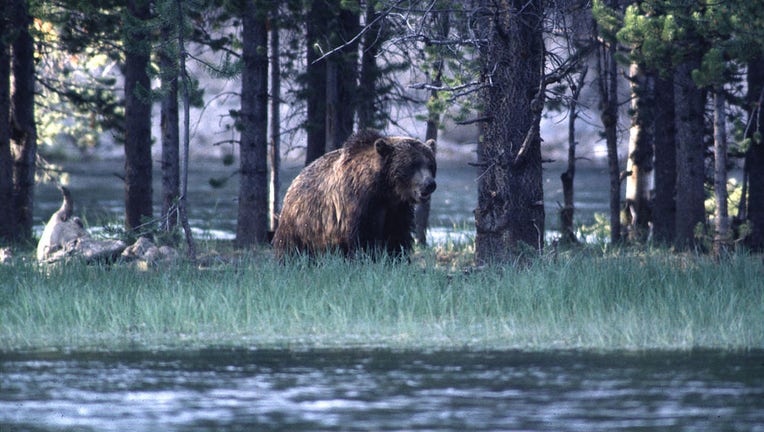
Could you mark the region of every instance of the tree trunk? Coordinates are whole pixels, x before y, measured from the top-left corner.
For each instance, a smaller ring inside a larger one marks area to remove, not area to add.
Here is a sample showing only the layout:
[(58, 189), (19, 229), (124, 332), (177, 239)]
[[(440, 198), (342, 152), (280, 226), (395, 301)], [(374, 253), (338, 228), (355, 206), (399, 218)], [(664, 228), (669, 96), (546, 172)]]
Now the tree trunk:
[(341, 147), (342, 143), (340, 138), (338, 112), (342, 103), (339, 93), (339, 61), (331, 56), (326, 59), (326, 73), (327, 77), (326, 84), (326, 106), (325, 129), (326, 133), (325, 142), (325, 151), (327, 152)]
[(505, 261), (520, 257), (524, 250), (542, 251), (544, 238), (544, 211), (539, 126), (541, 111), (543, 107), (543, 81), (544, 47), (542, 37), (543, 6), (540, 0), (507, 0), (498, 2), (484, 1), (483, 6), (488, 11), (485, 22), (477, 24), (487, 32), (487, 44), (480, 49), (484, 75), (490, 78), (490, 85), (485, 91), (484, 117), (491, 119), (484, 124), (482, 138), (478, 144), (478, 206), (475, 211), (476, 235), (476, 258), (478, 262)]
[[(420, 203), (415, 206), (415, 215), (414, 219), (415, 225), (415, 237), (417, 242), (423, 246), (427, 244), (427, 231), (431, 205), (430, 199)], [(428, 119), (426, 127), (425, 141), (432, 139), (437, 141), (439, 124), (439, 114), (430, 110), (428, 114)], [(433, 81), (433, 85), (440, 86), (440, 74), (438, 73), (437, 78)]]
[[(431, 201), (428, 200), (415, 206), (415, 237), (418, 243), (422, 245), (427, 245), (427, 240), (426, 236), (428, 225), (431, 205)], [(432, 107), (428, 107), (428, 118), (426, 126), (426, 130), (425, 141), (431, 139), (437, 141), (440, 122), (440, 113)], [(450, 29), (450, 19), (448, 11), (443, 11), (435, 14), (434, 19), (434, 25), (437, 29), (438, 33), (438, 37), (442, 40), (447, 40)], [(433, 74), (431, 78), (431, 84), (436, 88), (442, 86), (442, 77), (444, 62), (442, 53), (437, 53), (433, 65)], [(435, 99), (439, 98), (437, 90), (431, 90), (430, 98)]]
[(695, 59), (683, 64), (678, 67), (674, 78), (675, 88), (675, 109), (677, 150), (676, 245), (680, 248), (687, 248), (696, 246), (695, 230), (697, 225), (705, 222), (704, 158), (704, 145), (703, 141), (705, 96), (692, 79), (691, 72), (700, 66), (699, 60)]
[(563, 207), (560, 212), (561, 234), (561, 241), (565, 243), (578, 243), (574, 230), (574, 214), (575, 210), (574, 199), (574, 184), (576, 165), (576, 149), (577, 143), (575, 137), (575, 125), (578, 115), (578, 102), (581, 91), (585, 82), (585, 78), (587, 74), (587, 70), (585, 67), (579, 74), (577, 82), (571, 86), (571, 98), (569, 106), (568, 125), (568, 149), (567, 170), (560, 175), (563, 191)]
[(247, 2), (249, 7), (244, 7), (242, 20), (243, 68), (241, 78), (241, 122), (239, 203), (236, 240), (239, 247), (245, 247), (267, 242), (268, 220), (267, 124), (268, 95), (267, 94), (268, 70), (266, 13)]
[(280, 114), (281, 100), (280, 47), (278, 6), (276, 6), (271, 20), (270, 32), (271, 36), (270, 42), (271, 88), (271, 101), (270, 122), (271, 138), (269, 148), (269, 208), (270, 230), (275, 233), (278, 223), (278, 218), (280, 211), (280, 136), (281, 118)]
[(608, 167), (610, 183), (609, 196), (610, 222), (611, 233), (610, 238), (612, 244), (620, 243), (621, 237), (620, 208), (620, 171), (618, 157), (618, 140), (617, 131), (618, 121), (617, 78), (616, 47), (611, 43), (609, 46), (601, 46), (599, 50), (598, 69), (599, 91), (602, 109), (601, 120), (604, 127), (608, 160)]
[(14, 162), (13, 171), (15, 223), (15, 236), (18, 241), (32, 241), (35, 172), (35, 165), (37, 153), (37, 135), (34, 111), (35, 83), (34, 41), (30, 33), (32, 18), (29, 14), (27, 0), (11, 0), (11, 20), (15, 25), (15, 36), (12, 43), (12, 69), (14, 84), (11, 105), (10, 135)]
[(328, 31), (328, 26), (331, 19), (331, 12), (323, 0), (312, 0), (307, 14), (306, 32), (307, 54), (307, 77), (305, 86), (307, 107), (306, 131), (307, 137), (307, 144), (305, 166), (324, 154), (326, 150), (326, 99), (327, 61), (315, 61), (322, 55), (317, 46), (326, 46), (325, 36)]
[[(326, 58), (327, 65), (326, 70), (327, 77), (326, 88), (326, 151), (340, 148), (348, 137), (352, 134), (357, 100), (356, 94), (357, 88), (356, 82), (358, 77), (358, 42), (349, 44)], [(343, 45), (349, 41), (360, 31), (358, 13), (341, 7), (335, 19), (336, 25), (334, 31), (332, 43), (332, 48)]]
[(13, 162), (10, 144), (10, 115), (11, 105), (10, 86), (11, 70), (10, 47), (6, 41), (10, 40), (11, 29), (9, 17), (7, 15), (7, 9), (3, 9), (0, 13), (0, 244), (6, 244), (14, 241), (16, 236), (15, 209), (13, 198)]
[(723, 255), (729, 248), (731, 244), (730, 225), (728, 214), (727, 191), (727, 150), (725, 97), (723, 92), (723, 88), (720, 86), (714, 90), (714, 153), (715, 157), (714, 172), (714, 191), (716, 203), (715, 220), (714, 252), (717, 257)]
[(381, 25), (379, 22), (372, 24), (379, 15), (375, 9), (375, 2), (367, 1), (365, 15), (366, 26), (371, 28), (365, 32), (363, 39), (363, 45), (358, 93), (358, 126), (359, 130), (370, 128), (377, 128), (381, 126), (378, 121), (377, 107), (376, 104), (377, 90), (376, 86), (380, 73), (376, 58), (380, 51), (381, 41)]
[(642, 242), (646, 241), (649, 233), (652, 216), (651, 205), (651, 196), (653, 188), (653, 166), (654, 110), (655, 104), (654, 97), (654, 78), (652, 74), (643, 70), (640, 65), (633, 63), (630, 68), (631, 100), (631, 124), (629, 132), (628, 157), (626, 170), (629, 174), (626, 180), (624, 219), (630, 241)]
[(126, 225), (127, 230), (136, 230), (146, 218), (152, 218), (152, 169), (151, 146), (151, 105), (150, 82), (148, 73), (149, 63), (148, 31), (145, 27), (150, 18), (150, 0), (127, 0), (128, 20), (124, 25), (125, 65), (124, 70), (125, 86), (125, 189)]
[(674, 100), (674, 86), (672, 77), (665, 78), (658, 76), (655, 81), (655, 132), (654, 136), (655, 182), (655, 192), (653, 210), (653, 238), (655, 242), (666, 245), (673, 244), (675, 239), (676, 219), (676, 204), (675, 200), (676, 188), (676, 152), (675, 129)]
[[(159, 62), (161, 81), (161, 117), (162, 151), (161, 165), (162, 175), (162, 201), (161, 228), (168, 232), (173, 231), (177, 225), (178, 219), (177, 207), (180, 194), (180, 149), (178, 91), (178, 78), (179, 74), (178, 53), (174, 31), (178, 23), (171, 24), (169, 18), (162, 22), (161, 34), (162, 44), (159, 50)], [(174, 5), (174, 2), (167, 2), (168, 5)], [(173, 7), (167, 10), (176, 12)]]
[(760, 56), (749, 62), (747, 74), (748, 88), (749, 120), (751, 124), (748, 128), (747, 137), (751, 139), (751, 144), (747, 152), (746, 161), (748, 184), (747, 211), (747, 221), (751, 226), (751, 233), (746, 237), (745, 244), (755, 252), (764, 252), (764, 143), (761, 138), (764, 134), (764, 110), (762, 104), (764, 97), (764, 56)]
[(184, 38), (184, 14), (182, 6), (182, 0), (177, 0), (177, 14), (179, 58), (179, 74), (182, 79), (182, 87), (184, 115), (183, 124), (183, 140), (182, 153), (180, 159), (180, 192), (178, 202), (178, 213), (179, 219), (184, 231), (188, 249), (188, 257), (192, 262), (196, 261), (196, 248), (188, 217), (187, 209), (189, 155), (190, 139), (190, 80), (186, 65), (186, 59), (187, 55)]

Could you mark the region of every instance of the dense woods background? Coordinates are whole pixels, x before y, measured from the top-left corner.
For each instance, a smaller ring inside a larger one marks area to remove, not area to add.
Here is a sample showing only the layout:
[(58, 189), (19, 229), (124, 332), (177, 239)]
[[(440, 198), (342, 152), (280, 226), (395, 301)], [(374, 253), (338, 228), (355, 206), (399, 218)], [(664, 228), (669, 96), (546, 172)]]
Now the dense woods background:
[[(369, 127), (383, 129), (402, 120), (394, 115), (403, 105), (424, 108), (427, 138), (435, 137), (445, 123), (480, 125), (476, 167), (479, 206), (475, 209), (476, 257), (479, 261), (504, 261), (544, 249), (541, 118), (556, 111), (567, 114), (568, 168), (561, 178), (566, 197), (561, 212), (562, 242), (577, 242), (573, 225), (576, 158), (576, 121), (584, 113), (597, 120), (609, 154), (611, 242), (651, 242), (683, 249), (713, 249), (717, 254), (740, 243), (757, 252), (764, 248), (764, 145), (762, 141), (764, 86), (764, 12), (758, 3), (739, 0), (652, 0), (648, 1), (584, 0), (363, 1), (353, 0), (127, 0), (6, 0), (0, 22), (0, 243), (33, 242), (32, 218), (34, 177), (48, 173), (40, 156), (54, 140), (69, 136), (79, 147), (97, 147), (102, 133), (111, 132), (124, 147), (125, 230), (186, 230), (190, 254), (195, 248), (184, 218), (184, 177), (188, 162), (189, 109), (215, 97), (199, 85), (200, 74), (237, 83), (240, 108), (229, 113), (230, 142), (237, 146), (239, 193), (237, 244), (242, 248), (265, 242), (278, 219), (278, 173), (283, 137), (304, 133), (305, 164), (339, 145), (356, 129)], [(152, 214), (152, 143), (161, 144), (162, 215)], [(151, 136), (152, 106), (161, 108), (161, 136)], [(728, 183), (727, 171), (732, 164), (743, 165), (743, 182)], [(423, 240), (428, 208), (417, 210), (417, 237)], [(596, 103), (581, 103), (582, 90), (596, 95)], [(629, 130), (618, 128), (625, 112)]]

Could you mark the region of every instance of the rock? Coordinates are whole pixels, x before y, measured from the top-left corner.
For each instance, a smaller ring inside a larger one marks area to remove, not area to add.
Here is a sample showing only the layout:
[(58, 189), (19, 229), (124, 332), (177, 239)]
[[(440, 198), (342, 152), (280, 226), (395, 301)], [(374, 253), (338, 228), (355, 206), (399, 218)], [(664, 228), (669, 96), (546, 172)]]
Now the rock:
[(159, 254), (162, 260), (166, 262), (174, 262), (180, 260), (180, 255), (177, 250), (171, 247), (167, 246), (161, 246), (159, 249)]
[(158, 247), (151, 242), (148, 238), (141, 237), (132, 245), (126, 248), (122, 254), (122, 257), (131, 261), (138, 261), (144, 267), (161, 262), (165, 263), (175, 261), (179, 259), (179, 253), (174, 249), (168, 246), (164, 246)]
[(129, 246), (123, 251), (122, 256), (128, 260), (141, 259), (152, 253), (150, 249), (156, 249), (156, 247), (148, 238), (144, 237), (140, 237), (135, 243)]

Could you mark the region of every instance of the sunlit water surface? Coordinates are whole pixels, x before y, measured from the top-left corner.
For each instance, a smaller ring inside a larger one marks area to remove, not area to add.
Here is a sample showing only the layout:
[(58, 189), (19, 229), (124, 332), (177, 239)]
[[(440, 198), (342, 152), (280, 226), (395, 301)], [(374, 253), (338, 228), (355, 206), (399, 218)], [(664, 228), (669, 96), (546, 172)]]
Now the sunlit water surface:
[(570, 351), (537, 353), (513, 352), (402, 352), (383, 350), (205, 350), (201, 351), (96, 353), (0, 353), (0, 431), (323, 431), (327, 430), (548, 431), (764, 431), (764, 352), (730, 353), (714, 351), (692, 352), (594, 353)]

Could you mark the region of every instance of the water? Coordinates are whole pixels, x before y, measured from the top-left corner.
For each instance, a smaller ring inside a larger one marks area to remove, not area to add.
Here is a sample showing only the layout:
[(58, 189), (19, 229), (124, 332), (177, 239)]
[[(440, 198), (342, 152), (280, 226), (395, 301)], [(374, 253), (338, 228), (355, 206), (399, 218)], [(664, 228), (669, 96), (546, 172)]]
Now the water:
[(728, 353), (718, 351), (688, 352), (598, 353), (572, 351), (531, 353), (512, 351), (486, 352), (400, 352), (384, 350), (246, 350), (242, 349), (163, 352), (0, 354), (0, 431), (225, 431), (264, 430), (314, 431), (336, 430), (541, 431), (764, 431), (764, 352)]
[[(190, 167), (188, 201), (190, 222), (199, 236), (226, 239), (234, 238), (236, 230), (238, 186), (238, 177), (232, 175), (236, 168), (222, 166), (220, 162), (194, 162)], [(61, 165), (68, 174), (69, 185), (75, 202), (75, 213), (85, 218), (92, 230), (105, 223), (124, 220), (124, 204), (123, 163), (118, 161), (102, 161), (98, 162), (68, 162)], [(443, 238), (456, 231), (456, 239), (474, 232), (474, 218), (473, 214), (477, 201), (476, 169), (465, 161), (439, 161), (437, 182), (438, 187), (432, 198), (431, 225), (431, 234)], [(576, 178), (576, 224), (592, 224), (594, 212), (608, 212), (608, 182), (606, 168), (596, 165), (583, 165), (578, 168)], [(559, 204), (562, 200), (562, 191), (559, 175), (565, 167), (548, 163), (545, 167), (544, 184), (547, 229), (554, 229), (559, 226), (558, 217)], [(61, 193), (51, 184), (38, 185), (36, 192), (35, 223), (39, 232), (52, 213), (58, 209), (61, 203)], [(301, 168), (301, 164), (289, 163), (282, 168), (282, 195)], [(154, 172), (155, 216), (160, 213), (159, 193), (161, 189), (159, 172)], [(208, 183), (210, 178), (230, 178), (222, 187), (214, 188)]]

